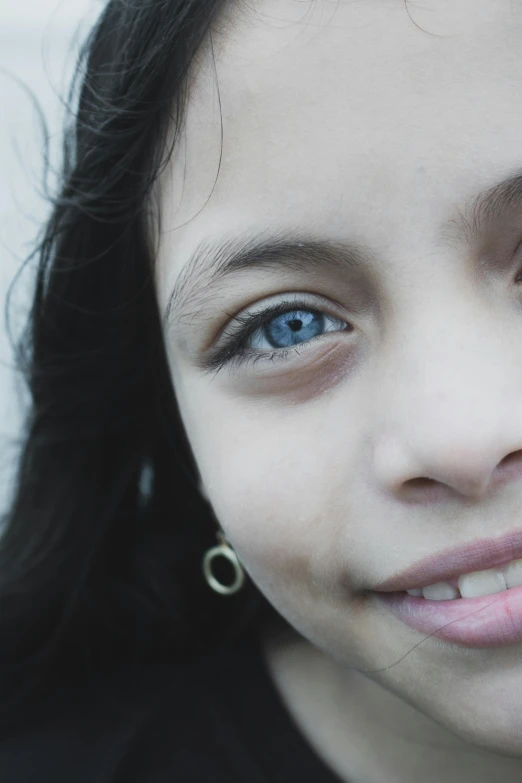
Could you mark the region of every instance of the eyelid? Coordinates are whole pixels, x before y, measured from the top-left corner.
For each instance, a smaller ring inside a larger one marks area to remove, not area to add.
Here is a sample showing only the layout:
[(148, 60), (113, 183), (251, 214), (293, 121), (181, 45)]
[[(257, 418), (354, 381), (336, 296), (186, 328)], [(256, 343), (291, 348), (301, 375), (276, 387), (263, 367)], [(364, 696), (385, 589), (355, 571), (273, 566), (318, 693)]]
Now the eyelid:
[(219, 329), (212, 342), (214, 345), (225, 336), (229, 335), (232, 336), (238, 332), (228, 332), (229, 328), (232, 324), (240, 322), (243, 317), (250, 317), (267, 313), (273, 308), (275, 312), (279, 305), (284, 306), (305, 306), (312, 310), (326, 310), (329, 316), (342, 319), (346, 319), (346, 315), (332, 312), (332, 301), (339, 311), (345, 310), (341, 304), (320, 294), (303, 291), (294, 291), (290, 293), (284, 292), (278, 295), (280, 298), (273, 301), (273, 297), (258, 300), (251, 305), (243, 308), (235, 314), (227, 313), (230, 316), (228, 321)]
[[(286, 291), (279, 292), (255, 301), (251, 304), (243, 307), (235, 313), (225, 313), (229, 316), (229, 320), (223, 324), (213, 338), (213, 342), (216, 343), (225, 332), (229, 325), (243, 316), (264, 312), (272, 306), (277, 306), (280, 302), (289, 303), (293, 299), (296, 304), (306, 304), (312, 309), (317, 309), (324, 308), (331, 311), (335, 308), (340, 312), (335, 313), (329, 312), (334, 317), (347, 317), (346, 309), (341, 303), (330, 297), (315, 292), (307, 291), (302, 289), (290, 292)], [(339, 313), (344, 312), (344, 316)]]

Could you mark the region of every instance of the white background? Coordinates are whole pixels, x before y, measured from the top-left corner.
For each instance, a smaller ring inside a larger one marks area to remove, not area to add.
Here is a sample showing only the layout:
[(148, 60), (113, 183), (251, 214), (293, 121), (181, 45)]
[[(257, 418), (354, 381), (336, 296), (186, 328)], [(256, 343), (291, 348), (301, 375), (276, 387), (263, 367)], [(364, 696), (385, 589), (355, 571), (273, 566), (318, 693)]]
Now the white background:
[[(8, 287), (31, 250), (37, 234), (50, 209), (42, 195), (43, 145), (38, 116), (26, 88), (34, 95), (43, 111), (50, 133), (51, 162), (55, 169), (60, 160), (60, 135), (65, 113), (63, 104), (74, 68), (79, 45), (85, 38), (103, 7), (103, 0), (5, 0), (0, 5), (0, 515), (8, 507), (12, 483), (14, 462), (19, 446), (21, 424), (27, 401), (25, 386), (13, 367), (13, 356), (7, 334), (4, 314)], [(11, 298), (11, 326), (14, 338), (18, 336), (25, 319), (34, 277), (35, 260), (23, 272)], [(54, 186), (55, 181), (51, 176), (49, 183)]]

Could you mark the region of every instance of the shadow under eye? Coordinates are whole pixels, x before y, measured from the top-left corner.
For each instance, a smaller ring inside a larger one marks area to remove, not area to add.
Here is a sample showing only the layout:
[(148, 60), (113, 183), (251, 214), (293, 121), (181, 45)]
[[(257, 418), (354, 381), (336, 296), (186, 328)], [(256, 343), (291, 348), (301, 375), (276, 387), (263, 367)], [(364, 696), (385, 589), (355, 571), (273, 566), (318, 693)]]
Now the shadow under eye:
[[(336, 335), (331, 334), (332, 339), (324, 342), (314, 341), (305, 348), (306, 355), (295, 353), (295, 361), (284, 360), (278, 365), (266, 360), (251, 366), (248, 361), (240, 367), (237, 373), (232, 373), (229, 377), (231, 389), (239, 395), (266, 400), (272, 398), (279, 405), (293, 406), (313, 401), (336, 389), (342, 382), (352, 377), (360, 358), (353, 342), (335, 339)], [(317, 345), (316, 351), (311, 345)]]

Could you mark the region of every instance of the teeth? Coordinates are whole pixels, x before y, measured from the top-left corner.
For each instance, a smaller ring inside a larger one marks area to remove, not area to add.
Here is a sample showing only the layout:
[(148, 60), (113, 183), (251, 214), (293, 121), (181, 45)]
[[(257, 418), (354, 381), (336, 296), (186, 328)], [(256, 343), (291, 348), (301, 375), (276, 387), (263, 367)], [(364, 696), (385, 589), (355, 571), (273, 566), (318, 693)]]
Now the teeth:
[(459, 590), (447, 583), (441, 582), (426, 587), (422, 589), (423, 597), (432, 600), (451, 600), (459, 597)]
[(498, 593), (517, 586), (522, 585), (522, 559), (512, 561), (504, 566), (462, 575), (458, 579), (458, 588), (448, 583), (442, 582), (427, 586), (421, 589), (412, 589), (405, 591), (411, 595), (431, 600), (453, 600), (460, 597), (467, 598), (473, 598)]
[(504, 575), (508, 589), (522, 584), (522, 559), (511, 561), (504, 571)]
[(495, 569), (490, 569), (460, 576), (458, 582), (460, 593), (463, 598), (473, 598), (501, 592), (507, 589), (506, 581), (501, 570)]

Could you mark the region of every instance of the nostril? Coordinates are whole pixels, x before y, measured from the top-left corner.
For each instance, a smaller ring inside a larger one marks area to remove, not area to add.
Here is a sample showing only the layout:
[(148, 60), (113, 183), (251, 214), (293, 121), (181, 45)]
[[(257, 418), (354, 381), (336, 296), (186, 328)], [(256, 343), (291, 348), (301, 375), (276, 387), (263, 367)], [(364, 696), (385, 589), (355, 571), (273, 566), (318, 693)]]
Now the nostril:
[(443, 485), (435, 479), (431, 479), (424, 476), (418, 476), (417, 478), (409, 479), (403, 482), (404, 499), (412, 503), (426, 503), (424, 502), (434, 503), (443, 499), (445, 490)]
[(510, 465), (514, 463), (522, 465), (522, 451), (518, 450), (509, 454), (504, 458), (503, 458), (499, 464), (499, 467), (508, 464)]
[(410, 487), (415, 488), (423, 489), (431, 486), (436, 483), (433, 479), (422, 477), (416, 478), (405, 481), (405, 485)]
[(404, 486), (407, 492), (411, 493), (411, 500), (418, 501), (427, 500), (434, 501), (439, 497), (441, 490), (440, 483), (433, 479), (425, 477), (417, 477), (404, 482)]
[(522, 451), (517, 451), (509, 454), (499, 462), (495, 470), (495, 474), (498, 474), (496, 479), (502, 482), (503, 480), (516, 479), (522, 477)]

